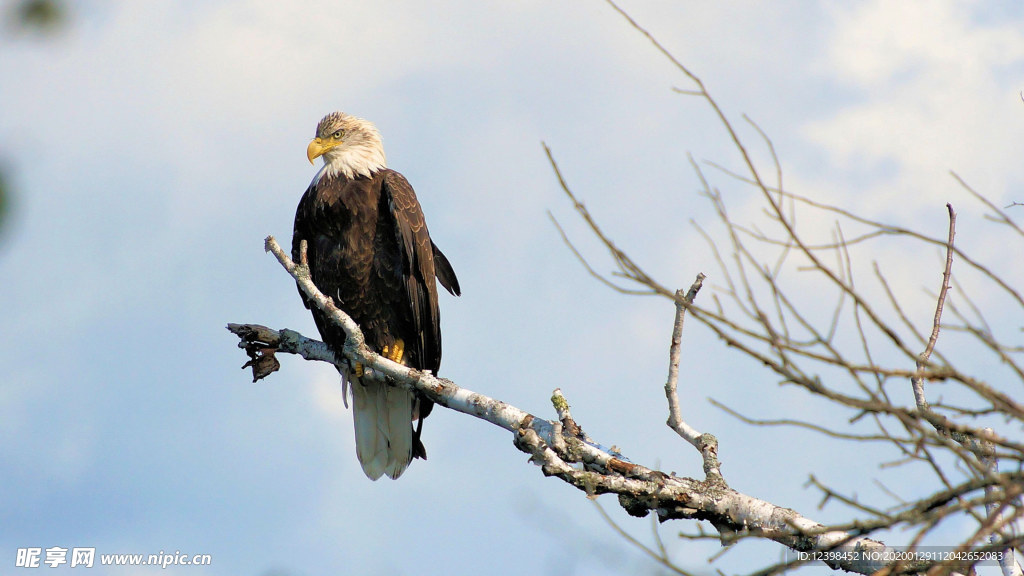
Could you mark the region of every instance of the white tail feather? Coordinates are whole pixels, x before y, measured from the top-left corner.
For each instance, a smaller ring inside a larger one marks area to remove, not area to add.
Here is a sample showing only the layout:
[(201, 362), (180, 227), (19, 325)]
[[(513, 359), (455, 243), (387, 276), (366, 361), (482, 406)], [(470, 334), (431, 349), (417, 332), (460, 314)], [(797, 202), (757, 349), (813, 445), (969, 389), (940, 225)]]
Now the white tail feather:
[(396, 480), (408, 466), (412, 458), (412, 430), (413, 394), (407, 390), (375, 382), (362, 383), (354, 378), (351, 384), (353, 396), (353, 415), (357, 456), (367, 477), (376, 481), (382, 474)]

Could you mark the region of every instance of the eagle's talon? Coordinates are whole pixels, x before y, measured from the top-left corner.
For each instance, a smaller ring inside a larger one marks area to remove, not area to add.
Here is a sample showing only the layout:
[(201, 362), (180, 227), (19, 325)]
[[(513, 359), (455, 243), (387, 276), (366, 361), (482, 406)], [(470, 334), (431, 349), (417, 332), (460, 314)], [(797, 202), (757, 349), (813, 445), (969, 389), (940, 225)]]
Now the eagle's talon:
[(405, 347), (403, 339), (397, 339), (392, 346), (384, 346), (381, 354), (388, 359), (394, 362), (402, 364), (403, 363)]

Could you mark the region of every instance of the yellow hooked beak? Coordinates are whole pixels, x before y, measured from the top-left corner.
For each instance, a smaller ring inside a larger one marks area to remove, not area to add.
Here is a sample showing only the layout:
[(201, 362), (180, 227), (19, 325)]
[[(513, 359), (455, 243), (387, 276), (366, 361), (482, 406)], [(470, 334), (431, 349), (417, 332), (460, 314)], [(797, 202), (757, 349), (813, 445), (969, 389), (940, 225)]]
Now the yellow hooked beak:
[(339, 144), (339, 142), (324, 139), (317, 137), (312, 140), (307, 147), (307, 157), (311, 164), (313, 164), (315, 159), (321, 156), (329, 150)]

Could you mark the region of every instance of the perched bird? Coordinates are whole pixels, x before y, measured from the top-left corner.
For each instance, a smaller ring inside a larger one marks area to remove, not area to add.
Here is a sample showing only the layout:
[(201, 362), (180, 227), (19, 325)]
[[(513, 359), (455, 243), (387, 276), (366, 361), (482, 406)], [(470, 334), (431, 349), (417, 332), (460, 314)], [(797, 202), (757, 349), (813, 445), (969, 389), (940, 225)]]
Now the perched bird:
[[(312, 282), (363, 329), (367, 345), (393, 360), (415, 369), (438, 372), (441, 358), (441, 338), (436, 277), (449, 292), (458, 297), (461, 288), (449, 262), (431, 240), (419, 202), (409, 182), (399, 173), (387, 168), (380, 133), (369, 121), (336, 111), (321, 119), (306, 154), (311, 163), (320, 156), (324, 163), (307, 188), (297, 208), (292, 246), (293, 259), (300, 258), (299, 243), (305, 239)], [(365, 474), (374, 481), (382, 475), (398, 479), (414, 457), (427, 458), (421, 439), (422, 421), (430, 412), (434, 403), (416, 393), (367, 378), (361, 365), (339, 370), (352, 392), (357, 455)], [(310, 309), (324, 342), (340, 353), (346, 338), (344, 331), (326, 318), (301, 292), (305, 306)]]

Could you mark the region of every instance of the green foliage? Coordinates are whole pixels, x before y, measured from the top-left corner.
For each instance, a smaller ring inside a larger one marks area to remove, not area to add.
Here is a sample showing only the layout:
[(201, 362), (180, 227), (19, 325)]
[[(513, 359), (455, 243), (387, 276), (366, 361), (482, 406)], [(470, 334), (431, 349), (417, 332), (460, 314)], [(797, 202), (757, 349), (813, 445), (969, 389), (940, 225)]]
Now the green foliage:
[[(8, 27), (7, 32), (19, 33), (23, 32), (43, 35), (54, 34), (63, 30), (68, 22), (68, 9), (65, 0), (16, 0), (9, 5), (4, 6), (4, 18)], [(5, 232), (8, 224), (11, 200), (11, 193), (9, 175), (4, 166), (0, 165), (0, 235)]]
[(60, 30), (66, 22), (67, 10), (63, 0), (21, 0), (13, 7), (12, 20), (17, 29), (39, 33), (51, 33)]

